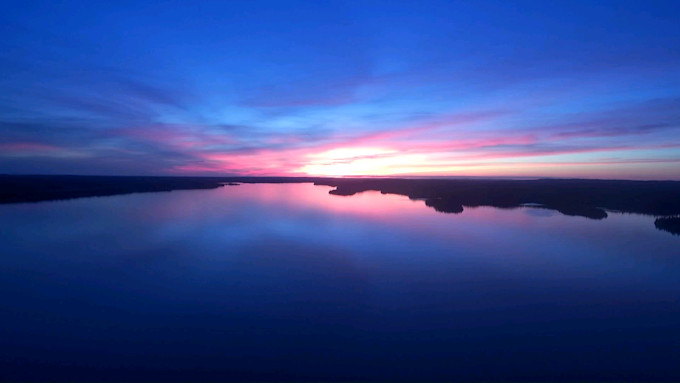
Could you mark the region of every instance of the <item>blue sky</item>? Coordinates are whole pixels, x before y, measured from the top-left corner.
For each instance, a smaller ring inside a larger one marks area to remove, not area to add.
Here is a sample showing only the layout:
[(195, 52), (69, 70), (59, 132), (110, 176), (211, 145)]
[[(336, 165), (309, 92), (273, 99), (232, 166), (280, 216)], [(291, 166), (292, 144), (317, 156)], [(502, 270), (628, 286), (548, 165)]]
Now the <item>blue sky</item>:
[(109, 2), (3, 2), (0, 23), (0, 173), (79, 174), (282, 175), (442, 175), (523, 176), (654, 179), (680, 179), (680, 2), (672, 1), (460, 1), (329, 1)]

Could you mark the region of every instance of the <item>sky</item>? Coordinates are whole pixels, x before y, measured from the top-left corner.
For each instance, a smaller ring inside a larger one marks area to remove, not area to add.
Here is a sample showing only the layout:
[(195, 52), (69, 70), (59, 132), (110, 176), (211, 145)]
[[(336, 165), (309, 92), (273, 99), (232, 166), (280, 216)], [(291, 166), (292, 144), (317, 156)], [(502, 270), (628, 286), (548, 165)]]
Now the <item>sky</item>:
[(357, 176), (476, 176), (650, 179), (680, 179), (680, 1), (256, 1), (23, 1), (2, 1), (0, 16), (0, 173), (21, 174)]

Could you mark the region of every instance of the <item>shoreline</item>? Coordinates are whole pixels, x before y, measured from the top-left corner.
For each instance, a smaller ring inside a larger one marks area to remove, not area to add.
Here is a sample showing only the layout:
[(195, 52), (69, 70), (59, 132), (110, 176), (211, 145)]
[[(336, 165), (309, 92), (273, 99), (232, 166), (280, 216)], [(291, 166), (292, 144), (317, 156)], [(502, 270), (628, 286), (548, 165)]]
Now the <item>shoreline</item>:
[(265, 177), (180, 177), (158, 176), (59, 176), (37, 175), (0, 175), (0, 204), (24, 203), (119, 195), (136, 193), (210, 189), (247, 183), (308, 183), (333, 187), (328, 194), (345, 197), (366, 191), (377, 191), (381, 193), (402, 195), (414, 200), (424, 200), (426, 205), (441, 213), (460, 214), (466, 207), (487, 206), (501, 208), (514, 208), (529, 204), (556, 211), (568, 216), (579, 216), (597, 220), (605, 219), (608, 211), (656, 216), (655, 228), (680, 236), (680, 181), (636, 181), (614, 180), (558, 179), (513, 180), (501, 179), (377, 178)]

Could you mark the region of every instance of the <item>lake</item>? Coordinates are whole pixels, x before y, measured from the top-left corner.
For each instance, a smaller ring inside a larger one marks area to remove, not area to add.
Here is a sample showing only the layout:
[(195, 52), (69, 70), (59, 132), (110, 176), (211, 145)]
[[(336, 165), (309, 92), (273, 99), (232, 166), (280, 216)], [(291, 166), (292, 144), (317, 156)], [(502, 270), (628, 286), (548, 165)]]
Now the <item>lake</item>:
[(0, 205), (0, 379), (5, 380), (109, 380), (113, 381), (236, 380), (680, 380), (680, 238), (655, 229), (652, 216), (611, 213), (602, 221), (566, 216), (550, 210), (532, 207), (511, 209), (467, 208), (460, 214), (443, 214), (405, 197), (368, 192), (348, 197), (328, 195), (332, 188), (307, 184), (245, 184), (217, 189), (150, 193), (25, 204)]

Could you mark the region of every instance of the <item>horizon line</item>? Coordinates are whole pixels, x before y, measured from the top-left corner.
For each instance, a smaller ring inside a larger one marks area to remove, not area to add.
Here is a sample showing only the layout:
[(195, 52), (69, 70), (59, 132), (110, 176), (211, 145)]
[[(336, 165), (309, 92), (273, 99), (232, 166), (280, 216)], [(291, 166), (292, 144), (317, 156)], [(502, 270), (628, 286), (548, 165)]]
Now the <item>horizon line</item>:
[(67, 174), (23, 173), (0, 173), (0, 176), (19, 176), (52, 177), (146, 177), (169, 178), (267, 178), (294, 179), (398, 179), (445, 180), (466, 179), (489, 180), (513, 180), (520, 181), (543, 180), (580, 180), (603, 181), (653, 182), (680, 182), (680, 178), (676, 179), (635, 179), (613, 178), (566, 177), (536, 176), (533, 177), (525, 176), (480, 176), (462, 175), (458, 176), (454, 175), (448, 176), (418, 176), (376, 175), (359, 175), (337, 176), (289, 175), (170, 175), (156, 174), (152, 175), (128, 174)]

